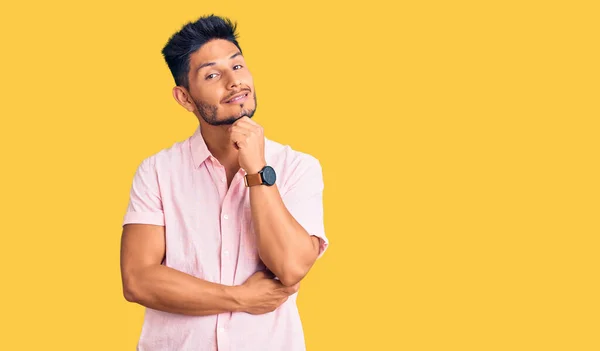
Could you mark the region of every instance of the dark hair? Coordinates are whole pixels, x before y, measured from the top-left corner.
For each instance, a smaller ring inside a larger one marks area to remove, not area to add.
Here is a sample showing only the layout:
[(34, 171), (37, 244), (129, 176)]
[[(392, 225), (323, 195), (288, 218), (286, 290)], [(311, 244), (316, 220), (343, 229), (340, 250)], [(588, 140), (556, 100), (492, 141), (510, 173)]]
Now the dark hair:
[(202, 16), (194, 22), (190, 22), (186, 24), (176, 33), (172, 36), (161, 51), (174, 79), (176, 85), (189, 88), (188, 76), (190, 59), (190, 55), (200, 49), (202, 45), (214, 39), (222, 39), (227, 40), (235, 44), (238, 49), (242, 51), (237, 41), (238, 33), (236, 33), (237, 23), (233, 23), (227, 18), (222, 18), (214, 15)]

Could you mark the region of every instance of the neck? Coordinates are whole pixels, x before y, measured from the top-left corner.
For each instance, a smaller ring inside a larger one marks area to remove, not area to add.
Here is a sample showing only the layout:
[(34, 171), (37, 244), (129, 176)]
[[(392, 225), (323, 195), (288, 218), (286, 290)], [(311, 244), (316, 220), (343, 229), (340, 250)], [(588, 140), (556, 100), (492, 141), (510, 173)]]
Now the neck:
[(201, 134), (210, 153), (224, 166), (228, 168), (233, 167), (239, 167), (238, 162), (238, 150), (236, 149), (231, 141), (229, 131), (228, 132), (229, 125), (214, 126), (202, 121), (200, 124)]

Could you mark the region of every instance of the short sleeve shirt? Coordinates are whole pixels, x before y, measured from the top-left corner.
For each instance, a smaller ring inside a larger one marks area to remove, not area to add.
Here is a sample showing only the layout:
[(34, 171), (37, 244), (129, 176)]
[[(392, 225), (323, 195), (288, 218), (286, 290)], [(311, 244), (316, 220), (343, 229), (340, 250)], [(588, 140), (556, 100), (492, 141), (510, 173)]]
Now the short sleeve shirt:
[[(245, 172), (240, 168), (228, 188), (225, 169), (207, 148), (198, 127), (191, 137), (143, 160), (135, 172), (123, 224), (138, 223), (165, 226), (166, 255), (163, 264), (201, 279), (230, 286), (241, 285), (254, 273), (265, 268), (258, 255), (257, 244), (251, 218), (249, 190), (244, 183)], [(275, 311), (260, 315), (253, 315), (242, 312), (233, 312), (207, 316), (190, 316), (170, 313), (146, 308), (142, 330), (138, 344), (138, 351), (178, 350), (213, 351), (219, 350), (294, 351), (305, 350), (304, 335), (296, 303), (297, 292)], [(329, 245), (324, 229), (322, 196), (324, 187), (321, 165), (316, 158), (265, 138), (265, 158), (268, 164), (275, 169), (277, 176), (276, 184), (287, 209), (309, 234), (320, 238), (320, 258)]]

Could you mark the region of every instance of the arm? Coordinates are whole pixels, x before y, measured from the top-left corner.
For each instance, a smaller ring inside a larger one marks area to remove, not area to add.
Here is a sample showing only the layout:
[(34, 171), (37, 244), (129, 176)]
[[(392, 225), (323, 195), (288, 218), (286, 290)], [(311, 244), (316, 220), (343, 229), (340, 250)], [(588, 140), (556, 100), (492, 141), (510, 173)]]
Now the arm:
[[(284, 285), (291, 286), (302, 280), (328, 245), (324, 234), (322, 194), (323, 186), (321, 167), (316, 159), (309, 157), (297, 161), (288, 189), (282, 198), (276, 185), (271, 186), (259, 185), (250, 188), (250, 198), (253, 226), (257, 236), (258, 250), (262, 261), (279, 279)], [(247, 117), (242, 117), (229, 128), (231, 141), (239, 151), (238, 160), (240, 166), (249, 174), (255, 174), (266, 165), (264, 153), (264, 136), (262, 127)]]
[(121, 271), (124, 297), (128, 300), (150, 308), (167, 312), (199, 316), (239, 311), (254, 314), (271, 312), (281, 305), (289, 296), (297, 291), (298, 286), (286, 287), (264, 272), (257, 272), (240, 286), (227, 286), (206, 281), (180, 271), (162, 265), (166, 250), (165, 232), (162, 202), (153, 159), (146, 159), (138, 168), (133, 181), (128, 208), (124, 219), (121, 246)]
[(144, 224), (125, 224), (123, 231), (121, 245), (121, 270), (124, 295), (127, 301), (134, 302), (153, 309), (174, 313), (199, 316), (239, 311), (243, 310), (239, 298), (239, 287), (226, 286), (206, 281), (168, 267), (161, 265), (165, 252), (164, 226)]
[(257, 238), (259, 255), (264, 263), (280, 280), (284, 285), (291, 286), (302, 280), (309, 271), (318, 257), (320, 246), (320, 239), (309, 234), (292, 216), (284, 204), (276, 185), (270, 186), (259, 185), (250, 188), (250, 196), (252, 217)]

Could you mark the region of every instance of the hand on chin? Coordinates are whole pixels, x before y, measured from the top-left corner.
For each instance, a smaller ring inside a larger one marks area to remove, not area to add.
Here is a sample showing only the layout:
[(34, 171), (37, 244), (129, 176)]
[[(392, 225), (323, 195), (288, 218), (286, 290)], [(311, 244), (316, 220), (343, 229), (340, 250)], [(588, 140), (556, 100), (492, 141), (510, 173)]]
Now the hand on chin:
[(264, 153), (264, 132), (262, 126), (252, 120), (247, 116), (243, 116), (235, 121), (228, 129), (231, 143), (239, 150), (238, 157), (240, 166), (249, 174), (254, 174), (261, 170), (266, 164)]

